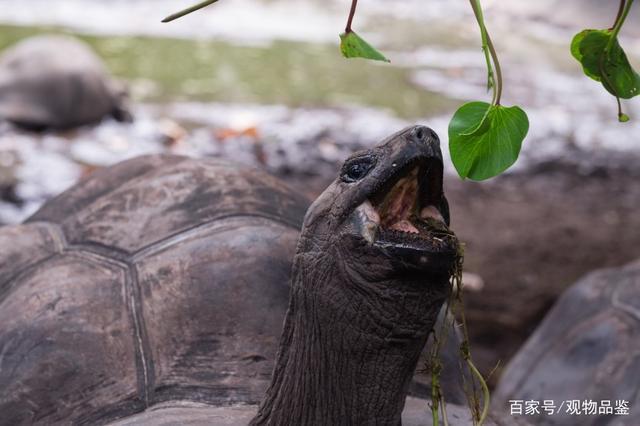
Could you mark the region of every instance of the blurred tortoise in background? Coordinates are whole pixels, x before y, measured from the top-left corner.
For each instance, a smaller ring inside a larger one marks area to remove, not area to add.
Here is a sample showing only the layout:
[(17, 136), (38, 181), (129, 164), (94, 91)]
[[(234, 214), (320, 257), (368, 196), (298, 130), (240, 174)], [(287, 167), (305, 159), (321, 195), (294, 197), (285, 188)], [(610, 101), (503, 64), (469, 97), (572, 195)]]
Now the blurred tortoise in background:
[[(508, 365), (500, 380), (493, 397), (495, 409), (502, 412), (510, 410), (510, 400), (523, 402), (530, 400), (539, 401), (539, 416), (522, 416), (535, 424), (554, 425), (640, 425), (640, 261), (625, 267), (599, 270), (589, 274), (575, 284), (562, 295), (537, 329)], [(559, 412), (548, 415), (542, 407), (545, 400), (552, 401)], [(577, 401), (580, 414), (567, 414), (568, 401)], [(596, 402), (596, 416), (581, 404), (585, 401)], [(608, 408), (601, 406), (604, 400)]]
[(27, 129), (33, 130), (56, 129), (66, 129), (98, 122), (109, 115), (120, 121), (129, 121), (131, 117), (125, 106), (126, 92), (123, 86), (110, 77), (101, 59), (84, 43), (72, 37), (47, 35), (29, 38), (20, 42), (4, 51), (0, 57), (0, 118)]
[[(99, 171), (45, 205), (23, 225), (0, 228), (0, 398), (1, 425), (66, 423), (103, 424), (145, 411), (151, 425), (169, 415), (176, 405), (192, 409), (186, 416), (195, 419), (204, 409), (212, 419), (211, 407), (259, 403), (269, 384), (288, 300), (291, 265), (307, 200), (264, 173), (212, 160), (197, 160), (173, 156), (146, 156)], [(422, 187), (425, 215), (448, 215), (442, 189), (442, 164), (434, 133), (422, 126), (400, 132), (364, 159), (369, 168), (378, 164), (365, 190), (404, 199)], [(410, 376), (394, 377), (401, 386), (394, 391), (394, 401), (402, 401), (435, 313), (447, 292), (441, 283), (422, 294), (428, 304), (410, 304), (412, 309), (427, 310), (418, 334), (399, 328), (389, 344), (393, 347), (410, 343), (413, 355), (402, 361)], [(416, 226), (403, 212), (387, 234), (386, 250), (398, 250), (403, 268), (412, 262), (426, 262), (411, 245), (423, 240), (402, 230)], [(376, 238), (368, 215), (374, 215), (371, 205), (344, 195), (339, 204), (349, 215), (349, 226), (362, 227), (362, 238)], [(410, 399), (408, 416), (422, 419), (428, 403)], [(325, 193), (325, 206), (347, 183), (340, 177)], [(364, 166), (345, 166), (350, 174), (360, 174)], [(448, 271), (433, 273), (439, 283), (448, 275)], [(255, 415), (255, 404), (249, 412), (235, 413), (241, 417)], [(329, 214), (312, 222), (316, 225), (333, 216)], [(355, 240), (353, 250), (356, 254), (363, 240)], [(431, 169), (422, 172), (428, 155)], [(304, 240), (313, 248), (313, 233)], [(400, 293), (393, 303), (406, 303)], [(398, 182), (412, 191), (397, 190)], [(394, 238), (405, 243), (396, 249)], [(405, 157), (418, 160), (403, 165)], [(421, 281), (431, 276), (420, 273)]]

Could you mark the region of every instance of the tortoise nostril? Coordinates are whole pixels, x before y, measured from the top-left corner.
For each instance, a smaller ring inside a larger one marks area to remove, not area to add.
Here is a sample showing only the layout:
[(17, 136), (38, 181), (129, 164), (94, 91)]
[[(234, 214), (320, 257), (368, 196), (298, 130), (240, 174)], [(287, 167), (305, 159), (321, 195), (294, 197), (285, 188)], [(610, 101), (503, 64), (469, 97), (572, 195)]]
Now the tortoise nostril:
[(439, 142), (439, 138), (433, 130), (428, 127), (424, 126), (416, 126), (414, 130), (414, 135), (416, 140), (424, 143), (427, 139), (431, 139), (435, 141), (435, 142)]

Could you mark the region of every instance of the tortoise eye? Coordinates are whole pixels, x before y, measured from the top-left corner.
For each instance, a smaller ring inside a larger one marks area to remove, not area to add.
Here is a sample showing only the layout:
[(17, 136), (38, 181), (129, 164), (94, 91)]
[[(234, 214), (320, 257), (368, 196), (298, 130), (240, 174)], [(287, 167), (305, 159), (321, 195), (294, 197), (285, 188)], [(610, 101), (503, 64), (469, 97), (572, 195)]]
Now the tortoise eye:
[(365, 177), (374, 165), (375, 163), (375, 159), (370, 157), (364, 157), (360, 158), (357, 158), (349, 161), (344, 165), (342, 175), (342, 180), (345, 182), (350, 183), (358, 181)]

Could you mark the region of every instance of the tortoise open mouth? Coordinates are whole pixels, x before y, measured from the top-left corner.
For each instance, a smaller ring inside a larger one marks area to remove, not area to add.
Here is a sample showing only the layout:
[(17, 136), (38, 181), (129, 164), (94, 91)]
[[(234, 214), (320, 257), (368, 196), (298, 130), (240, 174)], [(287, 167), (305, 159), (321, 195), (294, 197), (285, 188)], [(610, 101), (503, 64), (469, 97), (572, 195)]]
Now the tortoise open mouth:
[(418, 158), (401, 167), (376, 190), (373, 195), (358, 207), (355, 215), (356, 225), (362, 236), (368, 243), (384, 248), (395, 248), (423, 252), (452, 252), (457, 246), (457, 238), (448, 228), (448, 211), (444, 211), (443, 180), (443, 169), (441, 161), (435, 158)]

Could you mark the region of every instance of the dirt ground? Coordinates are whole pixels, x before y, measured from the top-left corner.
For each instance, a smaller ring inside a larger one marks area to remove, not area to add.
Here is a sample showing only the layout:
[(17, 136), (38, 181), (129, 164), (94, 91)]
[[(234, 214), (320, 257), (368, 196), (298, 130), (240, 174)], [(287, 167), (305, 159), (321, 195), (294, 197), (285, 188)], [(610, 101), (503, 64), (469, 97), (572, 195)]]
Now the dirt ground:
[[(583, 275), (595, 269), (622, 265), (640, 257), (640, 169), (632, 167), (640, 161), (613, 157), (603, 160), (601, 166), (594, 166), (594, 158), (585, 158), (586, 167), (578, 161), (568, 163), (557, 161), (542, 163), (524, 172), (505, 175), (484, 183), (466, 182), (450, 177), (445, 184), (452, 215), (452, 227), (466, 245), (465, 270), (479, 275), (484, 281), (483, 290), (465, 294), (466, 313), (474, 358), (482, 373), (487, 374), (497, 366), (490, 379), (490, 384), (495, 385), (502, 369), (534, 329), (561, 293)], [(301, 179), (282, 176), (313, 197), (323, 190), (330, 180), (319, 177)]]

